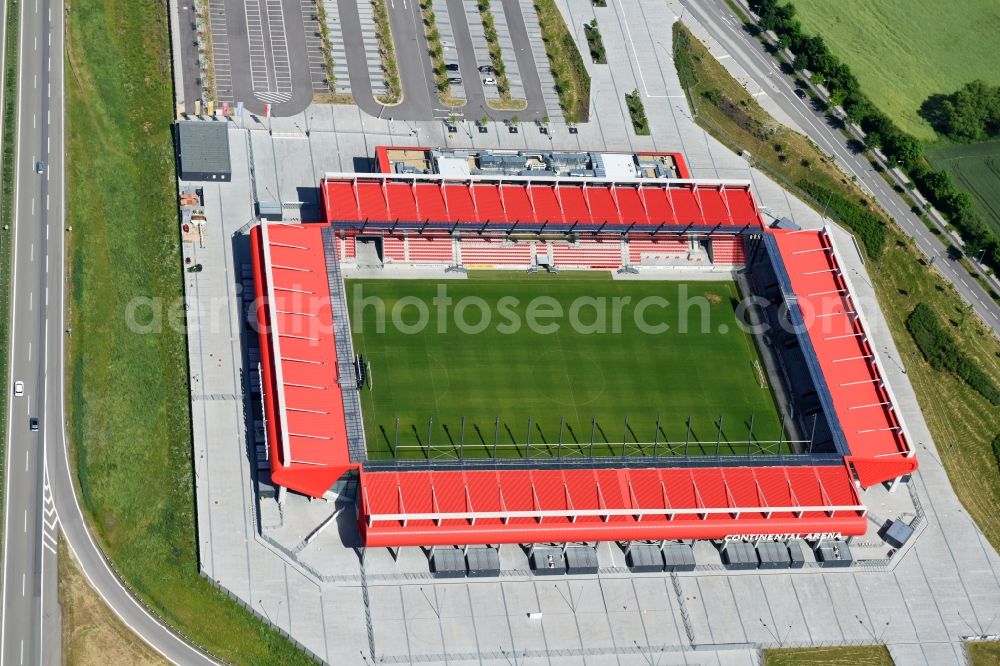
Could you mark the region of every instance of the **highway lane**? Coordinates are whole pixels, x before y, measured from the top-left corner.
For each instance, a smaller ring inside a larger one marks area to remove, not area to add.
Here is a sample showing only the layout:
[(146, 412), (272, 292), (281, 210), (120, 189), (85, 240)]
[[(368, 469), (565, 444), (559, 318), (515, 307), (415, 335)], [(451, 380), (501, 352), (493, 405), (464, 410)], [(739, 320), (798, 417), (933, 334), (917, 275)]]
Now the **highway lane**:
[[(3, 602), (0, 612), (0, 661), (4, 664), (55, 664), (60, 662), (57, 595), (55, 518), (46, 488), (45, 448), (49, 440), (50, 406), (62, 382), (51, 382), (47, 331), (54, 271), (50, 271), (49, 240), (53, 223), (60, 236), (59, 219), (51, 215), (51, 189), (61, 187), (61, 172), (50, 170), (52, 141), (51, 12), (49, 2), (21, 2), (18, 78), (18, 113), (16, 142), (13, 240), (11, 344), (9, 350), (12, 380), (25, 382), (24, 397), (11, 397), (6, 462), (4, 543)], [(37, 433), (29, 430), (30, 417), (37, 417), (42, 425)], [(40, 174), (35, 165), (40, 161), (47, 164)]]
[[(20, 59), (18, 77), (18, 119), (14, 229), (10, 360), (13, 380), (25, 381), (25, 396), (11, 399), (6, 468), (2, 608), (0, 612), (0, 665), (61, 664), (57, 583), (56, 534), (60, 528), (89, 582), (124, 623), (173, 663), (208, 665), (215, 662), (181, 640), (150, 615), (122, 586), (93, 540), (77, 498), (65, 432), (64, 389), (65, 320), (64, 194), (63, 23), (65, 15), (62, 0), (27, 0), (21, 3)], [(28, 423), (32, 415), (41, 420), (39, 432), (30, 433)], [(42, 175), (35, 172), (38, 160), (47, 163)]]
[(839, 165), (849, 174), (856, 177), (860, 186), (871, 194), (907, 235), (912, 238), (923, 253), (932, 260), (934, 266), (956, 289), (964, 300), (971, 305), (982, 320), (993, 330), (995, 335), (1000, 335), (1000, 308), (962, 266), (957, 259), (949, 257), (945, 244), (916, 217), (901, 198), (872, 167), (863, 154), (855, 154), (848, 146), (846, 137), (837, 129), (829, 125), (824, 114), (813, 109), (808, 100), (802, 100), (795, 96), (793, 79), (781, 74), (775, 60), (765, 52), (761, 43), (747, 33), (741, 23), (721, 0), (709, 3), (681, 0), (684, 10), (694, 16), (737, 63), (752, 77), (755, 84), (775, 101), (809, 137), (826, 152), (834, 156)]

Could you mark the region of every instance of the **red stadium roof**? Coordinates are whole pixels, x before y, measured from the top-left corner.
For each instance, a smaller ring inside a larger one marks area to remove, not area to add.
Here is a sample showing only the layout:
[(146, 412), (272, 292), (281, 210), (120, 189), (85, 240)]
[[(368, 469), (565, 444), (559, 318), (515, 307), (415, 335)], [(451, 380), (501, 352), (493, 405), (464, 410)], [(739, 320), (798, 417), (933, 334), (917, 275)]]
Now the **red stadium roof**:
[(361, 525), (367, 546), (492, 544), (611, 540), (720, 538), (735, 534), (814, 533), (864, 534), (866, 527), (865, 510), (845, 466), (823, 467), (779, 467), (477, 471), (361, 472)]
[(826, 232), (812, 231), (775, 231), (774, 235), (799, 306), (808, 325), (807, 332), (830, 392), (836, 413), (851, 453), (847, 460), (853, 464), (860, 480), (865, 487), (909, 473), (916, 469), (917, 462), (909, 445), (891, 393), (865, 331), (863, 315), (855, 303)]
[[(732, 534), (837, 532), (847, 535), (865, 533), (866, 517), (849, 468), (865, 487), (914, 471), (916, 463), (890, 389), (866, 336), (863, 315), (855, 306), (836, 254), (824, 232), (766, 232), (772, 236), (795, 299), (810, 325), (807, 333), (850, 454), (844, 460), (851, 466), (737, 467), (639, 469), (384, 471), (360, 471), (359, 520), (367, 546), (652, 539), (720, 538)], [(431, 224), (515, 226), (519, 224), (575, 224), (685, 228), (690, 225), (732, 233), (750, 226), (763, 231), (749, 184), (654, 180), (624, 184), (570, 179), (477, 178), (453, 182), (436, 176), (363, 175), (329, 176), (322, 182), (325, 216), (331, 225), (352, 227)], [(263, 224), (251, 231), (261, 344), (261, 380), (273, 483), (318, 498), (346, 471), (360, 466), (350, 460), (323, 242), (323, 225)]]
[(257, 294), (258, 321), (260, 325), (262, 385), (272, 479), (276, 484), (316, 497), (322, 496), (350, 465), (343, 402), (337, 375), (337, 357), (321, 228), (317, 225), (262, 225), (251, 230)]
[(761, 226), (759, 213), (748, 183), (740, 181), (710, 181), (642, 179), (623, 182), (565, 177), (472, 176), (459, 180), (423, 174), (329, 174), (322, 181), (324, 219), (336, 226), (373, 225), (377, 226), (408, 225), (467, 226), (479, 229), (516, 226), (586, 227), (687, 229), (738, 231)]

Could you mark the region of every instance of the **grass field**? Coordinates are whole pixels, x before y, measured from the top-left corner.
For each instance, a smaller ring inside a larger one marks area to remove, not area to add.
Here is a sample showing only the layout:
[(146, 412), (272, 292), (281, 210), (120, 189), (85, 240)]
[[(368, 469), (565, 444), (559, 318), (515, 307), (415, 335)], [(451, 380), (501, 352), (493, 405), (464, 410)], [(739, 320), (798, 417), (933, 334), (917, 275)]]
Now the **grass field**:
[(82, 501), (100, 544), (135, 594), (168, 623), (227, 663), (288, 664), (306, 662), (302, 652), (199, 576), (195, 517), (185, 332), (166, 326), (157, 334), (138, 334), (126, 325), (124, 310), (132, 298), (143, 297), (169, 306), (183, 295), (171, 132), (173, 109), (166, 3), (94, 0), (74, 5), (67, 17), (67, 224), (73, 226), (67, 263), (71, 271), (67, 395), (69, 427)]
[(852, 647), (764, 650), (764, 666), (893, 666), (894, 663), (887, 649), (882, 646), (864, 646), (862, 647)]
[[(1000, 548), (1000, 518), (994, 508), (1000, 504), (1000, 477), (990, 443), (1000, 431), (1000, 412), (953, 375), (933, 370), (920, 355), (904, 324), (906, 318), (918, 303), (929, 304), (948, 326), (960, 350), (974, 359), (976, 364), (996, 382), (1000, 382), (1000, 343), (970, 314), (953, 287), (928, 266), (909, 238), (903, 235), (895, 225), (889, 225), (885, 251), (881, 257), (869, 263), (868, 271), (902, 359), (939, 453), (956, 493), (967, 511), (995, 548)], [(696, 119), (706, 130), (727, 143), (737, 152), (743, 149), (754, 150), (754, 143), (743, 143), (746, 135), (732, 120), (723, 116), (707, 123), (703, 114)], [(719, 87), (737, 85), (699, 43), (693, 43), (700, 57), (691, 62), (696, 80), (717, 80)], [(872, 204), (858, 187), (845, 177), (834, 183), (834, 189), (845, 196), (864, 202), (885, 219), (890, 219)], [(797, 177), (797, 166), (790, 160), (782, 162), (770, 156), (764, 166), (785, 181)], [(814, 147), (806, 146), (810, 151), (807, 158), (813, 163), (821, 162), (822, 154)], [(935, 455), (921, 445), (916, 453), (926, 458)], [(750, 104), (752, 114), (764, 113), (756, 104)], [(680, 73), (682, 63), (675, 58)]]
[(931, 0), (839, 0), (792, 0), (804, 29), (811, 34), (821, 34), (830, 50), (851, 68), (866, 95), (904, 130), (925, 141), (935, 141), (936, 133), (917, 113), (922, 102), (931, 94), (952, 92), (968, 81), (980, 78), (992, 84), (1000, 84), (1000, 51), (996, 47), (996, 37), (1000, 32), (1000, 4), (992, 0), (958, 0), (945, 4)]
[(935, 168), (942, 168), (948, 171), (957, 185), (973, 197), (975, 208), (996, 233), (1000, 234), (1000, 140), (967, 145), (955, 145), (929, 150), (926, 156)]
[[(595, 440), (594, 455), (651, 455), (654, 441), (659, 441), (658, 454), (666, 455), (665, 439), (680, 453), (687, 435), (686, 419), (691, 415), (690, 454), (715, 454), (720, 414), (722, 419), (722, 454), (760, 452), (761, 442), (779, 442), (780, 423), (769, 387), (763, 387), (754, 364), (758, 356), (751, 337), (738, 326), (733, 308), (739, 297), (733, 282), (691, 282), (614, 281), (605, 273), (528, 276), (511, 272), (486, 272), (464, 281), (349, 281), (347, 286), (356, 350), (371, 363), (372, 390), (362, 393), (369, 453), (374, 458), (388, 458), (397, 442), (399, 458), (456, 457), (462, 441), (461, 418), (466, 416), (464, 456), (492, 457), (495, 438), (498, 457), (589, 455), (592, 428)], [(378, 332), (378, 307), (360, 302), (374, 294), (385, 302), (385, 327)], [(531, 326), (532, 312), (559, 307), (565, 317), (540, 318)], [(455, 305), (438, 311), (433, 300), (443, 287)], [(414, 333), (422, 317), (416, 302), (427, 304), (427, 328)], [(468, 298), (478, 298), (491, 314), (488, 323)], [(560, 420), (565, 419), (562, 451), (559, 447)], [(754, 445), (747, 445), (752, 414)], [(645, 324), (670, 326), (666, 331), (649, 329)], [(459, 327), (456, 312), (472, 327)], [(397, 439), (394, 418), (400, 419)]]

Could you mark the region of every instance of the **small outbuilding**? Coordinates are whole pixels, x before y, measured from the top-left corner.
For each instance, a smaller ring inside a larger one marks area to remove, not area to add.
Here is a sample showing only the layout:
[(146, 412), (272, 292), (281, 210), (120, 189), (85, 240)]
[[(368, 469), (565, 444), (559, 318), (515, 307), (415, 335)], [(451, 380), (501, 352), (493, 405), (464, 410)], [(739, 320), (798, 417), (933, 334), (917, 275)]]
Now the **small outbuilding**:
[(227, 123), (223, 122), (189, 120), (175, 123), (175, 148), (180, 179), (186, 181), (206, 181), (229, 182), (231, 178), (231, 167)]

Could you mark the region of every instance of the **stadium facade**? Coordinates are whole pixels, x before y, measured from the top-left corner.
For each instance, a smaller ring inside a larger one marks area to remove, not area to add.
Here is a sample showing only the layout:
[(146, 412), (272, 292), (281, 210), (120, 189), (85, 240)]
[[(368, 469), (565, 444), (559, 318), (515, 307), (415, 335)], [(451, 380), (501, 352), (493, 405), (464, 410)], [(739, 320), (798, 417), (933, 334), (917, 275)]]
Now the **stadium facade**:
[[(691, 179), (681, 155), (568, 156), (566, 170), (551, 169), (553, 154), (501, 160), (451, 156), (446, 169), (402, 167), (381, 147), (377, 152), (378, 173), (327, 174), (321, 181), (322, 222), (297, 224), (263, 223), (251, 231), (265, 436), (272, 483), (282, 489), (321, 499), (346, 477), (358, 480), (358, 525), (366, 547), (737, 538), (743, 535), (861, 535), (868, 523), (860, 489), (897, 479), (917, 469), (916, 455), (850, 289), (850, 280), (826, 231), (776, 229), (766, 225), (747, 181)], [(812, 432), (809, 451), (758, 457), (649, 456), (594, 460), (369, 461), (367, 457), (340, 263), (468, 267), (565, 267), (629, 270), (647, 263), (746, 270), (754, 293), (777, 305), (770, 314), (794, 325), (780, 345), (795, 355), (804, 400), (799, 417)], [(427, 148), (393, 149), (405, 157), (431, 154)]]

